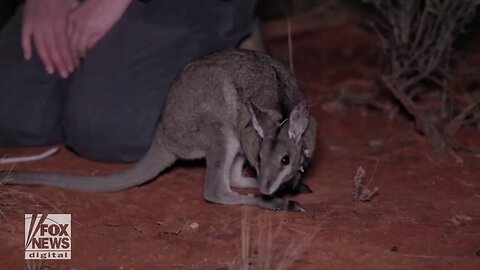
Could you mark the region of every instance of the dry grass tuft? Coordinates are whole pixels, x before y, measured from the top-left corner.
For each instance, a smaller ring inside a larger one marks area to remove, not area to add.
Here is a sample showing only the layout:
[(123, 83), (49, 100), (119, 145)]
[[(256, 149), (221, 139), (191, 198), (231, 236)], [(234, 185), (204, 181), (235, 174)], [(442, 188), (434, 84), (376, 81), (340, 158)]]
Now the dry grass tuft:
[(26, 266), (25, 264), (25, 269), (28, 270), (36, 270), (49, 269), (46, 267), (44, 267), (43, 262), (43, 260), (25, 260)]
[[(241, 249), (240, 260), (234, 265), (236, 269), (244, 270), (255, 269), (267, 270), (274, 269), (290, 269), (295, 261), (299, 259), (314, 239), (319, 234), (319, 229), (308, 232), (290, 227), (286, 226), (283, 221), (278, 224), (274, 227), (272, 223), (272, 212), (266, 212), (255, 221), (249, 216), (247, 207), (243, 207), (242, 213), (241, 232)], [(284, 243), (289, 241), (288, 246), (281, 245), (280, 242)]]
[(50, 202), (46, 199), (41, 196), (26, 192), (21, 191), (13, 188), (6, 187), (5, 185), (9, 180), (9, 173), (5, 173), (2, 175), (0, 175), (0, 215), (4, 220), (8, 220), (7, 215), (10, 212), (20, 211), (25, 212), (37, 212), (35, 213), (43, 212), (49, 209), (53, 209), (59, 213), (62, 212)]

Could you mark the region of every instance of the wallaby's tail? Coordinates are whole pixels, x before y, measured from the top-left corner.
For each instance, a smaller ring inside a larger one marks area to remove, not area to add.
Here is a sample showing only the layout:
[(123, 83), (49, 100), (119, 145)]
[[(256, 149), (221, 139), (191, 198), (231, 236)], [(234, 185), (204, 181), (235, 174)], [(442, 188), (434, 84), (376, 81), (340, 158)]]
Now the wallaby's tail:
[(165, 147), (158, 136), (155, 136), (150, 148), (144, 157), (133, 167), (124, 172), (105, 176), (82, 176), (56, 173), (34, 172), (15, 172), (9, 173), (6, 183), (9, 184), (32, 185), (46, 185), (59, 187), (76, 190), (91, 191), (115, 191), (124, 189), (139, 185), (148, 181), (154, 178), (160, 173), (175, 162), (176, 156)]

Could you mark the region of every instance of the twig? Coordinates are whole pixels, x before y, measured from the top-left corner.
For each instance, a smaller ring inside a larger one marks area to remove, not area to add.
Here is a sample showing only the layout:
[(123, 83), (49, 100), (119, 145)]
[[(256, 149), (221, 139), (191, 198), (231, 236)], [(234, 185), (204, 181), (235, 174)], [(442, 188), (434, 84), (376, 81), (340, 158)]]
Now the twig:
[(479, 105), (480, 105), (480, 99), (479, 97), (476, 101), (472, 102), (469, 106), (465, 108), (454, 118), (451, 121), (447, 128), (447, 134), (452, 137), (456, 134), (464, 122), (466, 117)]
[(292, 39), (291, 28), (291, 24), (290, 19), (288, 19), (286, 20), (287, 24), (288, 40), (289, 64), (291, 72), (294, 73), (293, 60), (293, 48)]

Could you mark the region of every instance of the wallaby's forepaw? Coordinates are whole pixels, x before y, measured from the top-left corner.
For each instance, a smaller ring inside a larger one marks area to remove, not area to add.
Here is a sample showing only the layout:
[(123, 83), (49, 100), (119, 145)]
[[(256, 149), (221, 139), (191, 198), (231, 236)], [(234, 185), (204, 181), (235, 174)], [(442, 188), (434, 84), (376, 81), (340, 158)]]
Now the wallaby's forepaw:
[(280, 186), (280, 187), (272, 196), (281, 198), (287, 195), (293, 195), (304, 194), (313, 193), (312, 189), (307, 185), (300, 182), (287, 182)]
[(258, 199), (262, 202), (258, 205), (261, 207), (273, 210), (282, 211), (303, 212), (305, 212), (305, 210), (298, 202), (294, 201), (286, 200), (266, 195), (260, 195)]
[(300, 194), (304, 194), (313, 193), (312, 189), (307, 185), (302, 183), (301, 183), (298, 189), (298, 193)]
[(287, 207), (286, 211), (299, 212), (306, 212), (306, 211), (298, 202), (289, 200), (288, 202), (287, 200)]

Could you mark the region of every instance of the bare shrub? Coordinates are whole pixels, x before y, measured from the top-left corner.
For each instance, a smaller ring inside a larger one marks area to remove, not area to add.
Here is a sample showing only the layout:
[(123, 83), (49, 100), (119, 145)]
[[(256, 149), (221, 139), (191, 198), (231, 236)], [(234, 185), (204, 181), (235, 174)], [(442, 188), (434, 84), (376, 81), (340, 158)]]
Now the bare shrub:
[(393, 96), (399, 101), (401, 105), (414, 119), (416, 129), (426, 136), (434, 150), (439, 151), (462, 149), (474, 150), (463, 146), (454, 138), (459, 129), (464, 125), (472, 122), (472, 118), (478, 118), (479, 113), (480, 95), (466, 91), (458, 91), (454, 86), (455, 79), (452, 74), (451, 65), (455, 62), (453, 44), (457, 36), (465, 31), (466, 26), (473, 17), (480, 0), (410, 0), (406, 1), (394, 0), (363, 0), (374, 4), (381, 15), (381, 19), (375, 28), (379, 35), (381, 48), (385, 54), (386, 60), (382, 80)]

